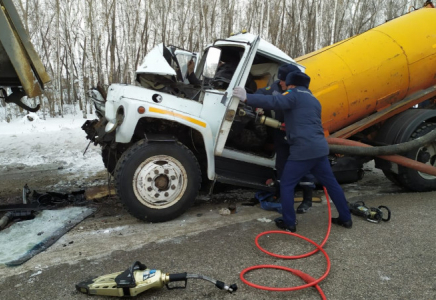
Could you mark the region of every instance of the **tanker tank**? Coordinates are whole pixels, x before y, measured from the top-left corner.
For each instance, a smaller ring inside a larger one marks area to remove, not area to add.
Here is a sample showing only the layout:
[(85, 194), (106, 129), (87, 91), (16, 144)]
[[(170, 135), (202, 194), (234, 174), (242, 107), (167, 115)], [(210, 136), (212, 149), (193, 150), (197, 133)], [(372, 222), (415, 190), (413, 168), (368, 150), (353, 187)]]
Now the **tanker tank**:
[(312, 79), (310, 87), (313, 93), (320, 101), (323, 107), (322, 118), (324, 129), (330, 134), (351, 124), (396, 102), (417, 91), (425, 89), (436, 84), (436, 9), (423, 8), (387, 22), (363, 33), (306, 55), (295, 59), (298, 63), (306, 67), (306, 72)]

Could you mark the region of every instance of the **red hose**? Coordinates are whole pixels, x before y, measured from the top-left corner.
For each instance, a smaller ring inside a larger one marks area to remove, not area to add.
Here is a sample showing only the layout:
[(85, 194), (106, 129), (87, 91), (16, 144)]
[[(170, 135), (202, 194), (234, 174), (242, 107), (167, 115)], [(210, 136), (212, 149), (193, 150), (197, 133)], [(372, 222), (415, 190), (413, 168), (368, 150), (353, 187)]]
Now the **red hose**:
[[(285, 259), (297, 259), (307, 257), (319, 251), (323, 253), (327, 262), (327, 267), (325, 273), (320, 278), (316, 279), (305, 273), (299, 270), (275, 265), (259, 265), (246, 268), (240, 274), (241, 281), (248, 285), (259, 289), (271, 291), (294, 291), (314, 286), (318, 291), (323, 299), (327, 298), (319, 286), (318, 283), (326, 278), (330, 270), (331, 265), (329, 257), (323, 248), (322, 248), (326, 242), (329, 236), (331, 228), (331, 207), (327, 191), (324, 186), (323, 188), (326, 196), (328, 209), (328, 215), (329, 219), (327, 232), (325, 237), (321, 244), (319, 245), (310, 239), (295, 233), (284, 231), (278, 231), (280, 230), (262, 232), (256, 236), (255, 241), (256, 246), (263, 252), (274, 257)], [(269, 234), (277, 234), (286, 234), (300, 238), (314, 245), (316, 249), (308, 253), (295, 256), (290, 256), (275, 254), (264, 249), (259, 245), (258, 241), (261, 236)], [(255, 284), (243, 278), (245, 274), (256, 269), (275, 269), (287, 271), (303, 279), (307, 283), (303, 285), (292, 287), (284, 287), (280, 288), (264, 286)]]

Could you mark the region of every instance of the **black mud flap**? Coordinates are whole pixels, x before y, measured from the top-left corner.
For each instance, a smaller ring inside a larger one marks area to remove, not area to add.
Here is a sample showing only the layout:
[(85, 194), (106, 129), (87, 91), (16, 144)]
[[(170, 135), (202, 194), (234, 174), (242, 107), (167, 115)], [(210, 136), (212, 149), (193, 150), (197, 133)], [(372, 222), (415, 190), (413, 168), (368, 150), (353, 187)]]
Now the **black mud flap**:
[(340, 184), (352, 183), (360, 180), (363, 178), (364, 172), (362, 168), (362, 163), (360, 160), (353, 157), (341, 157), (336, 159), (334, 164), (332, 164), (332, 170), (337, 180)]

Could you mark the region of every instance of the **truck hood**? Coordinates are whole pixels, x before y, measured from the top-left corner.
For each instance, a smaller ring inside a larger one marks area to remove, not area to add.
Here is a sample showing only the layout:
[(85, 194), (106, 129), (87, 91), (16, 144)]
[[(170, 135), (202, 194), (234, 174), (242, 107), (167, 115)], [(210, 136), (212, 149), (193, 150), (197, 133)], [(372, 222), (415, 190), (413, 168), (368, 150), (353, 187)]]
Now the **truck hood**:
[(169, 65), (167, 61), (164, 57), (164, 47), (163, 43), (160, 43), (151, 50), (145, 57), (140, 67), (136, 70), (136, 74), (153, 74), (167, 76), (165, 75), (175, 76), (176, 74), (175, 70)]

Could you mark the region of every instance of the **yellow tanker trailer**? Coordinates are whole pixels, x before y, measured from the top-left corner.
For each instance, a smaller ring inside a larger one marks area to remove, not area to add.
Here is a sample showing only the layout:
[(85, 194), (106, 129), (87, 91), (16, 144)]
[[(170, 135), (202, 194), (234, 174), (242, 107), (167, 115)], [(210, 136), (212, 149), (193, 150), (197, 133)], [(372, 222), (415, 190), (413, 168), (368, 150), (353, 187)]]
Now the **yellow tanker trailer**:
[[(296, 59), (298, 63), (306, 67), (306, 72), (312, 79), (310, 88), (322, 104), (323, 110), (322, 119), (326, 135), (335, 138), (345, 138), (358, 139), (374, 145), (389, 145), (403, 143), (422, 136), (436, 128), (436, 110), (432, 109), (433, 102), (436, 92), (436, 8), (424, 8), (412, 12), (356, 36)], [(410, 189), (419, 191), (436, 189), (436, 177), (383, 160), (376, 159), (376, 166), (382, 169), (389, 179)], [(408, 151), (400, 150), (388, 152), (391, 154), (401, 152), (406, 157), (432, 166), (436, 166), (436, 142), (431, 142)], [(419, 104), (420, 109), (414, 108)], [(348, 154), (355, 153), (344, 151)]]

